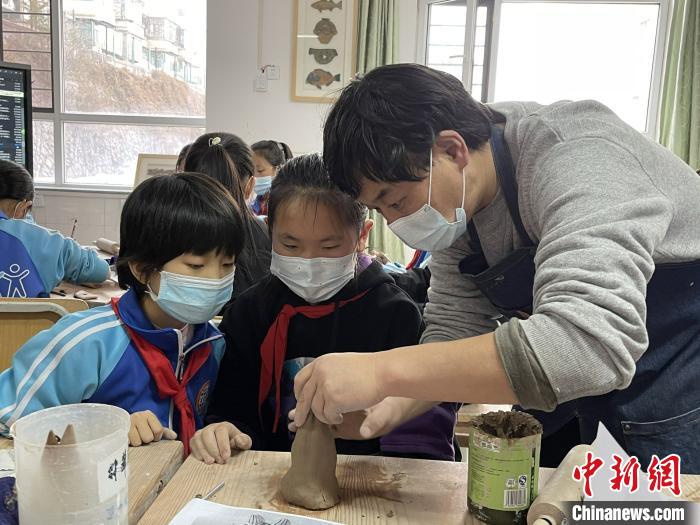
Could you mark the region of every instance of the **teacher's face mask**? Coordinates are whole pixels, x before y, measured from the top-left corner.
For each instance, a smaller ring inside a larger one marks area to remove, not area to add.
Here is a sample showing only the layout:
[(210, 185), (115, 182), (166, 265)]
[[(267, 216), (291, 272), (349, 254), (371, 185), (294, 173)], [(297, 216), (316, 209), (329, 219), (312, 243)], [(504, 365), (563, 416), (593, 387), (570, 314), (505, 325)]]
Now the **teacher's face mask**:
[(466, 213), (464, 209), (464, 198), (466, 182), (465, 170), (462, 170), (463, 183), (462, 188), (462, 205), (455, 210), (456, 221), (450, 222), (437, 210), (431, 206), (432, 186), (432, 149), (430, 155), (428, 202), (412, 214), (394, 221), (388, 226), (400, 239), (412, 248), (431, 252), (441, 250), (449, 247), (461, 236), (465, 233), (467, 226)]

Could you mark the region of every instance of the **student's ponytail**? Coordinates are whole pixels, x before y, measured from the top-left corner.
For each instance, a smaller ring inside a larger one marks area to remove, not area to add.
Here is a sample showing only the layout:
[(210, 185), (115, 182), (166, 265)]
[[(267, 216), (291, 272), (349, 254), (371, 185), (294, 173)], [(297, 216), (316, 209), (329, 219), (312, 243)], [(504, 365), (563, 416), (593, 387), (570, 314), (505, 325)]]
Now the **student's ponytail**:
[[(189, 148), (185, 161), (185, 171), (205, 174), (217, 180), (229, 191), (241, 210), (248, 210), (243, 188), (253, 172), (250, 150), (246, 145), (235, 136), (225, 133), (209, 133), (199, 137)], [(232, 137), (241, 142), (244, 154), (233, 157), (229, 151)], [(244, 171), (247, 176), (243, 176)]]
[(18, 201), (25, 201), (33, 200), (34, 196), (34, 190), (33, 179), (27, 170), (21, 166), (13, 162), (5, 160), (0, 160), (0, 199), (10, 199)]
[(237, 271), (247, 282), (253, 282), (265, 274), (260, 272), (255, 268), (260, 257), (259, 253), (268, 249), (258, 243), (255, 238), (267, 237), (267, 228), (261, 221), (257, 219), (246, 202), (243, 189), (247, 181), (253, 176), (254, 168), (251, 149), (238, 137), (230, 133), (218, 132), (212, 132), (200, 136), (191, 146), (187, 153), (185, 161), (185, 171), (204, 174), (218, 181), (227, 189), (242, 212), (246, 237), (246, 244), (239, 258), (245, 264), (239, 264)]
[(276, 168), (281, 167), (284, 163), (293, 158), (292, 152), (288, 145), (284, 143), (271, 140), (265, 140), (254, 143), (251, 147), (252, 151), (261, 156), (272, 166)]
[(278, 142), (278, 144), (283, 153), (284, 158), (284, 162), (285, 162), (293, 158), (293, 155), (291, 150), (287, 144), (282, 142)]

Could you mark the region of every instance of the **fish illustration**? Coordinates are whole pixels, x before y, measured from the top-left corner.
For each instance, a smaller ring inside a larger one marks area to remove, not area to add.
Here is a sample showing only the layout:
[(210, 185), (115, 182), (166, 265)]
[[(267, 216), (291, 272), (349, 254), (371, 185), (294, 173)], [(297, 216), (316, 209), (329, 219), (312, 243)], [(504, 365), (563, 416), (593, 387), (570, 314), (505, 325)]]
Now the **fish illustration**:
[(306, 83), (315, 86), (320, 90), (323, 87), (327, 87), (335, 81), (339, 82), (341, 78), (340, 74), (333, 75), (331, 72), (321, 69), (315, 69), (308, 74), (306, 79)]
[(312, 55), (317, 63), (322, 64), (327, 64), (333, 60), (338, 55), (337, 50), (333, 48), (329, 49), (315, 48), (309, 48), (309, 55)]
[(260, 515), (251, 515), (246, 525), (291, 525), (291, 521), (285, 518), (275, 521), (274, 523), (266, 521), (264, 517)]
[(319, 41), (323, 44), (328, 44), (332, 39), (338, 32), (336, 26), (330, 19), (326, 18), (322, 18), (315, 26), (313, 32), (318, 37)]
[(323, 11), (327, 10), (332, 12), (335, 8), (342, 9), (342, 0), (337, 3), (331, 0), (319, 0), (310, 5), (312, 8), (316, 9), (323, 14)]

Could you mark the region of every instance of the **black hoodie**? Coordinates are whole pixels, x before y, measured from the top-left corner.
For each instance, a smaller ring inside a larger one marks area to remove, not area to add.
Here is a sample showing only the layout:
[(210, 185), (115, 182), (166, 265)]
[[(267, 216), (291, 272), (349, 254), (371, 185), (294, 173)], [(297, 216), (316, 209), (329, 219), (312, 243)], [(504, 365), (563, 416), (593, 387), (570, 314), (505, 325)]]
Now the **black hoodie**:
[[(335, 303), (336, 307), (333, 314), (314, 320), (297, 314), (290, 322), (282, 386), (281, 414), (277, 431), (273, 433), (274, 395), (262, 406), (262, 425), (258, 413), (258, 397), (261, 365), (260, 346), (270, 327), (284, 305), (307, 306), (306, 302), (291, 291), (275, 276), (268, 276), (241, 295), (228, 309), (220, 326), (226, 337), (227, 349), (223, 358), (207, 418), (208, 423), (227, 420), (252, 437), (254, 449), (290, 451), (292, 435), (287, 430), (287, 413), (294, 405), (293, 374), (312, 359), (331, 352), (374, 352), (418, 343), (423, 326), (420, 311), (407, 294), (397, 287), (378, 262), (373, 262), (332, 298), (322, 304)], [(379, 440), (359, 441), (336, 440), (338, 452), (345, 454), (366, 454), (379, 452)], [(363, 291), (368, 291), (364, 296), (339, 308), (336, 303), (355, 297)]]

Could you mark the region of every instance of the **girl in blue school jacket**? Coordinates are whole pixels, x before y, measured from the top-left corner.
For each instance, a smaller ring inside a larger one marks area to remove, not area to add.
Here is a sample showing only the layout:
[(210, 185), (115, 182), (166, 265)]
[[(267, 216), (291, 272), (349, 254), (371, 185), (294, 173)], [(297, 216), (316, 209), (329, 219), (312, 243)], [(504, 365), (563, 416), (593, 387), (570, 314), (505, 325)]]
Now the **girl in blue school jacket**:
[(34, 193), (32, 176), (22, 167), (10, 161), (0, 160), (0, 297), (30, 298), (37, 297), (47, 297), (52, 289), (63, 280), (67, 280), (78, 283), (102, 283), (109, 275), (109, 267), (106, 261), (99, 258), (96, 252), (81, 248), (74, 240), (63, 237), (60, 233), (46, 229), (33, 223), (30, 214)]
[(232, 296), (235, 257), (240, 253), (244, 241), (241, 209), (218, 182), (198, 174), (182, 173), (147, 180), (136, 188), (126, 201), (121, 218), (120, 235), (121, 245), (117, 266), (120, 286), (129, 290), (112, 304), (66, 316), (51, 328), (36, 335), (16, 352), (11, 367), (0, 374), (0, 431), (6, 434), (18, 418), (40, 409), (71, 403), (92, 402), (116, 405), (131, 413), (130, 443), (135, 446), (152, 441), (179, 436), (188, 454), (190, 438), (201, 425), (225, 347), (222, 335), (208, 322)]

